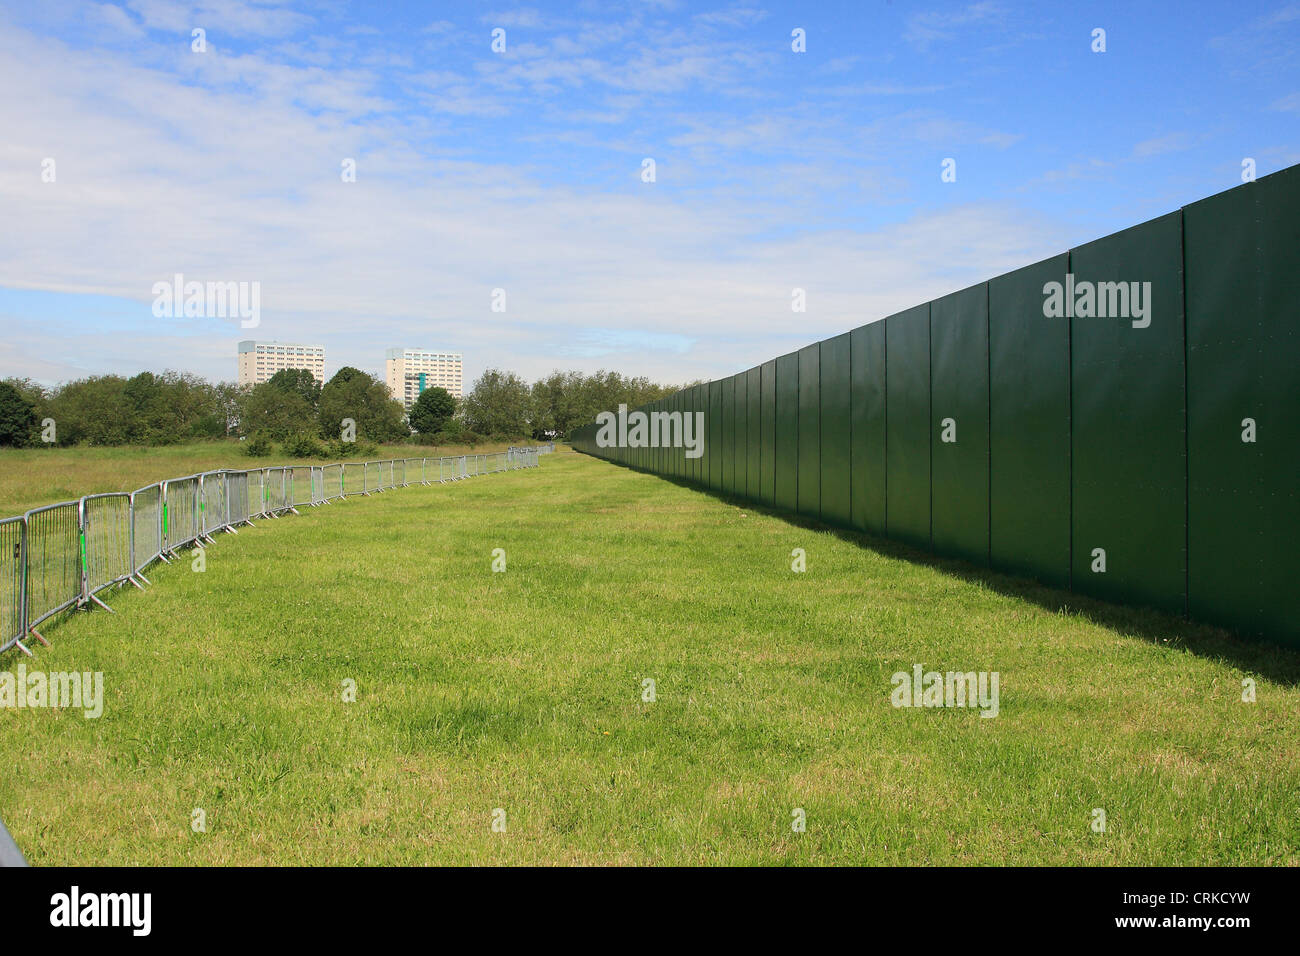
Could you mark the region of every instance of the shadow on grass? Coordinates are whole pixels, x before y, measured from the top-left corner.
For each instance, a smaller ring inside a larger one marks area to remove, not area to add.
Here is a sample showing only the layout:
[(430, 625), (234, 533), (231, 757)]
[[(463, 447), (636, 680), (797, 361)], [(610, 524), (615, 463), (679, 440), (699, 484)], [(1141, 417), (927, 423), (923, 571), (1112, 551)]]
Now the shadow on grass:
[(1028, 601), (1052, 613), (1075, 614), (1118, 633), (1136, 636), (1160, 646), (1178, 647), (1285, 686), (1300, 686), (1300, 652), (1218, 627), (1149, 608), (1116, 605), (1067, 590), (1008, 575), (958, 559), (937, 556), (898, 541), (828, 523), (705, 487), (680, 477), (663, 475), (611, 461), (607, 463), (658, 478), (751, 512), (777, 518), (796, 527), (831, 533), (844, 541), (884, 556), (932, 568), (955, 578), (983, 586), (1000, 594)]

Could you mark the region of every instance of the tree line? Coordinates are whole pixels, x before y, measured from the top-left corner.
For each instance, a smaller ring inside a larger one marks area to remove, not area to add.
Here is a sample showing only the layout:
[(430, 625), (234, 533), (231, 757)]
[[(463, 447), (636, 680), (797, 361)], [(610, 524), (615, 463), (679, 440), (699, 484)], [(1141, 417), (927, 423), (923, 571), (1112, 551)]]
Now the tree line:
[(474, 444), (486, 440), (497, 441), (562, 439), (574, 428), (623, 403), (633, 407), (672, 394), (677, 388), (614, 372), (555, 371), (531, 384), (515, 373), (498, 369), (485, 370), (462, 400), (435, 386), (421, 394), (408, 414), (380, 378), (355, 368), (344, 367), (322, 385), (307, 370), (283, 370), (255, 387), (210, 382), (190, 373), (173, 372), (91, 376), (48, 388), (29, 379), (0, 379), (0, 445), (165, 445), (200, 439), (242, 438), (251, 455), (271, 454), (277, 444), (288, 454), (303, 457), (345, 452), (338, 445), (345, 442), (388, 443), (407, 440), (435, 444)]

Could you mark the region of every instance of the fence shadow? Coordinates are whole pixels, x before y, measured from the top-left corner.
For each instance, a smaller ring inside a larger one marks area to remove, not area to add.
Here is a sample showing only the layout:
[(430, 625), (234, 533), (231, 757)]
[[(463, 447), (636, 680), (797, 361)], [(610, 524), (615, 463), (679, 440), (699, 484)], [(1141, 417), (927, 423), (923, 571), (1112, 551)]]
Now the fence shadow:
[(1154, 609), (1117, 605), (1074, 592), (995, 571), (960, 559), (937, 556), (891, 539), (834, 525), (700, 485), (680, 477), (663, 475), (611, 462), (706, 495), (749, 512), (777, 518), (793, 526), (832, 534), (844, 541), (880, 555), (935, 569), (949, 576), (980, 585), (1002, 595), (1026, 600), (1052, 613), (1070, 612), (1113, 631), (1136, 636), (1155, 645), (1184, 648), (1199, 656), (1220, 662), (1287, 687), (1300, 686), (1300, 652), (1214, 626)]

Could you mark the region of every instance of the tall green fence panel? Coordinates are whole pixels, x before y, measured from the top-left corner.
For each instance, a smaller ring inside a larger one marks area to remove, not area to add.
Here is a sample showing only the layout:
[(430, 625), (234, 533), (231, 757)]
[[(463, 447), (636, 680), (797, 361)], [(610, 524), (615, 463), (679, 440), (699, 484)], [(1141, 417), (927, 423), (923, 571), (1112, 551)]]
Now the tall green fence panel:
[(820, 435), (820, 343), (815, 343), (798, 351), (799, 377), (798, 419), (799, 424), (797, 497), (799, 513), (812, 517), (820, 517), (821, 440)]
[(730, 451), (730, 442), (731, 438), (724, 400), (727, 379), (720, 379), (711, 383), (712, 395), (711, 394), (712, 408), (720, 440), (718, 446), (719, 454), (711, 470), (712, 487), (717, 491), (725, 491), (725, 470)]
[(647, 445), (645, 463), (646, 469), (655, 473), (662, 473), (662, 467), (659, 444), (662, 440), (658, 435), (657, 414), (660, 410), (658, 401), (648, 404), (647, 441), (651, 438), (651, 429), (654, 428), (654, 443)]
[(748, 374), (743, 372), (734, 376), (735, 403), (734, 407), (735, 427), (735, 443), (733, 485), (733, 494), (744, 497), (747, 493), (747, 455), (748, 433), (748, 405), (747, 396)]
[(737, 416), (738, 406), (736, 393), (738, 376), (731, 376), (723, 380), (723, 403), (724, 427), (726, 434), (726, 456), (723, 469), (723, 487), (726, 492), (734, 495), (736, 491), (736, 480), (738, 452), (743, 446), (743, 440), (737, 429)]
[(887, 387), (887, 533), (914, 546), (928, 549), (931, 544), (930, 473), (930, 304), (926, 303), (889, 317), (886, 321)]
[[(650, 469), (658, 474), (664, 474), (667, 470), (665, 446), (669, 438), (662, 434), (662, 426), (659, 433), (656, 437), (656, 444), (651, 448), (649, 457)], [(661, 424), (665, 421), (664, 416), (666, 405), (666, 400), (657, 400), (652, 406)]]
[(995, 568), (1066, 588), (1070, 582), (1070, 319), (1049, 318), (1044, 315), (1044, 286), (1056, 281), (1064, 290), (1069, 256), (1065, 253), (989, 281), (990, 521), (990, 562)]
[[(669, 437), (661, 436), (657, 460), (657, 470), (663, 474), (669, 474), (671, 469), (671, 459), (672, 449)], [(657, 408), (661, 415), (670, 415), (671, 397), (667, 396), (656, 403)], [(673, 434), (671, 424), (669, 424), (669, 436)], [(671, 422), (671, 417), (662, 420)]]
[[(689, 467), (691, 459), (687, 458), (688, 447), (685, 441), (685, 436), (689, 427), (693, 442), (698, 441), (699, 433), (691, 413), (687, 389), (677, 395), (676, 410), (682, 415), (683, 439), (683, 444), (681, 448), (676, 450), (674, 456), (676, 476), (684, 479), (689, 478)], [(691, 417), (690, 423), (686, 422), (688, 417)]]
[(1295, 487), (1300, 461), (1300, 344), (1295, 322), (1300, 311), (1300, 169), (1291, 169), (1184, 207), (1184, 224), (1187, 308), (1189, 610), (1196, 616), (1253, 634), (1270, 633), (1292, 646), (1300, 646), (1300, 545), (1295, 541), (1300, 524), (1300, 495)]
[(851, 524), (852, 429), (851, 414), (851, 332), (823, 341), (820, 346), (820, 486), (820, 506), (822, 519), (830, 523), (847, 526)]
[(1272, 635), (1284, 635), (1294, 647), (1300, 644), (1300, 617), (1297, 613), (1300, 575), (1300, 547), (1287, 529), (1300, 529), (1300, 495), (1296, 488), (1300, 467), (1300, 361), (1300, 266), (1300, 167), (1292, 167), (1256, 181), (1260, 224), (1260, 313), (1268, 329), (1268, 344), (1261, 358), (1263, 389), (1267, 395), (1276, 429), (1263, 451), (1266, 477), (1263, 486), (1274, 523), (1260, 541), (1262, 578), (1259, 585), (1264, 607), (1260, 622)]
[(690, 399), (691, 412), (695, 415), (698, 432), (700, 438), (699, 455), (690, 461), (689, 472), (689, 478), (702, 486), (705, 482), (705, 466), (707, 461), (708, 445), (707, 386), (699, 385), (692, 388)]
[(644, 468), (647, 448), (644, 442), (648, 441), (648, 427), (642, 431), (636, 448), (629, 447), (628, 454), (630, 460), (634, 467), (640, 468)]
[(766, 505), (776, 505), (776, 435), (777, 425), (776, 416), (777, 360), (769, 360), (760, 367), (761, 387), (760, 401), (761, 411), (760, 494), (759, 500)]
[(690, 413), (694, 416), (699, 440), (699, 454), (688, 461), (688, 479), (702, 486), (705, 482), (705, 465), (707, 461), (708, 445), (708, 424), (706, 411), (707, 405), (707, 389), (705, 385), (696, 385), (689, 390), (688, 404)]
[(698, 454), (693, 458), (681, 457), (682, 477), (689, 481), (699, 481), (699, 462), (702, 462), (705, 451), (705, 441), (707, 437), (707, 429), (702, 421), (695, 414), (699, 409), (699, 385), (694, 385), (682, 394), (682, 415), (690, 415), (692, 426), (695, 430), (694, 435), (698, 445)]
[(1071, 281), (1063, 292), (1063, 305), (1071, 305), (1072, 411), (1072, 580), (1076, 590), (1107, 599), (1181, 611), (1185, 608), (1186, 483), (1181, 213), (1174, 213), (1071, 250)]
[(886, 321), (879, 321), (850, 332), (851, 364), (851, 485), (852, 523), (854, 527), (880, 534), (886, 532)]
[(722, 401), (722, 381), (716, 380), (708, 384), (708, 407), (710, 446), (708, 457), (708, 486), (715, 491), (722, 491), (722, 467), (726, 453), (726, 438), (723, 426)]
[(777, 358), (776, 380), (775, 505), (797, 512), (799, 413), (799, 353), (791, 353)]
[(652, 452), (652, 469), (659, 474), (668, 474), (667, 445), (671, 438), (671, 431), (667, 435), (663, 434), (662, 423), (670, 421), (666, 418), (667, 410), (667, 397), (654, 402), (654, 408), (659, 417), (661, 424), (660, 434), (655, 447)]
[(681, 446), (672, 450), (672, 476), (683, 480), (686, 475), (686, 451), (690, 450), (686, 442), (686, 436), (695, 437), (693, 421), (686, 420), (690, 413), (686, 408), (686, 394), (684, 389), (672, 397), (672, 410), (681, 416)]
[(931, 454), (932, 541), (935, 552), (986, 565), (989, 553), (989, 404), (988, 353), (988, 287), (986, 282), (932, 301), (930, 309), (931, 351)]
[[(681, 470), (681, 477), (689, 481), (695, 481), (695, 464), (705, 449), (705, 429), (695, 412), (695, 401), (692, 389), (686, 389), (681, 395), (681, 414), (684, 419), (686, 415), (690, 415), (690, 425), (695, 448), (692, 452), (693, 458), (685, 454), (688, 449), (682, 449), (679, 459)], [(685, 421), (682, 421), (682, 428), (686, 428)]]
[[(679, 394), (678, 409), (683, 417), (683, 426), (684, 434), (687, 427), (686, 420), (689, 416), (692, 441), (697, 447), (701, 437), (700, 429), (694, 417), (688, 389)], [(683, 448), (676, 454), (678, 476), (683, 479), (690, 479), (693, 459), (686, 454), (692, 450), (683, 442)]]
[(755, 367), (747, 371), (747, 426), (748, 430), (747, 451), (747, 497), (757, 500), (760, 496), (761, 444), (761, 367)]

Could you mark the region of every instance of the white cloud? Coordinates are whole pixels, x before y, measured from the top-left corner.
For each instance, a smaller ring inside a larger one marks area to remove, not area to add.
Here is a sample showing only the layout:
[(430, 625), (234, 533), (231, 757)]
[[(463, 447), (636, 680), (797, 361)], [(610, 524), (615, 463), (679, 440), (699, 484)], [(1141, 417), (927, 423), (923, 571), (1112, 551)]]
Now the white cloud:
[(541, 15), (535, 8), (518, 8), (513, 10), (494, 12), (485, 14), (480, 17), (481, 22), (496, 27), (532, 29), (536, 29), (541, 27), (543, 23)]
[(1134, 145), (1133, 154), (1134, 158), (1149, 158), (1173, 152), (1185, 150), (1189, 144), (1189, 138), (1186, 133), (1176, 132), (1144, 140)]
[(145, 32), (122, 8), (111, 4), (97, 4), (93, 5), (96, 17), (116, 33), (135, 39), (144, 36)]
[(1292, 112), (1296, 112), (1300, 113), (1300, 92), (1294, 92), (1277, 100), (1271, 105), (1271, 109), (1279, 111)]
[[(233, 378), (235, 341), (250, 337), (322, 342), (330, 362), (378, 370), (385, 347), (400, 345), (455, 348), (465, 352), (470, 374), (492, 364), (535, 377), (557, 366), (593, 369), (616, 358), (622, 370), (670, 381), (709, 377), (752, 365), (795, 344), (833, 334), (1056, 251), (1053, 227), (1012, 208), (967, 205), (867, 232), (799, 227), (780, 188), (750, 189), (757, 181), (695, 197), (637, 183), (611, 191), (539, 178), (515, 157), (509, 165), (459, 159), (460, 144), (432, 119), (395, 113), (368, 71), (285, 65), (254, 54), (149, 60), (83, 50), (0, 27), (0, 127), (0, 208), (23, 228), (0, 231), (0, 286), (117, 296), (137, 305), (130, 321), (109, 317), (54, 323), (8, 315), (0, 373), (59, 378), (107, 369), (130, 372), (185, 354), (191, 370), (213, 378)], [(198, 280), (259, 281), (262, 289), (262, 326), (254, 331), (214, 320), (153, 319), (151, 286), (177, 272)], [(645, 54), (682, 84), (715, 73), (718, 64), (697, 64), (678, 47), (671, 55)], [(427, 95), (483, 106), (482, 87), (431, 72)], [(715, 130), (739, 143), (779, 143), (781, 125), (749, 120)], [(838, 175), (810, 153), (788, 175), (808, 183)], [(935, 133), (936, 116), (904, 114), (911, 125), (881, 127)], [(791, 314), (790, 289), (807, 288), (809, 313)], [(508, 290), (508, 313), (492, 313), (489, 294), (497, 286)], [(342, 158), (358, 159), (358, 182), (340, 182)], [(58, 182), (40, 182), (40, 161), (57, 158)]]
[(1002, 21), (1005, 11), (999, 4), (983, 0), (955, 11), (928, 11), (914, 14), (908, 19), (904, 39), (919, 50), (928, 50), (933, 43), (950, 41), (956, 38), (960, 29), (973, 25), (982, 25)]
[(282, 37), (305, 28), (313, 22), (313, 18), (268, 0), (258, 3), (246, 3), (241, 0), (200, 0), (190, 3), (173, 0), (127, 0), (127, 6), (140, 17), (149, 29), (188, 35), (193, 28), (203, 27), (214, 40), (222, 34), (241, 37)]

